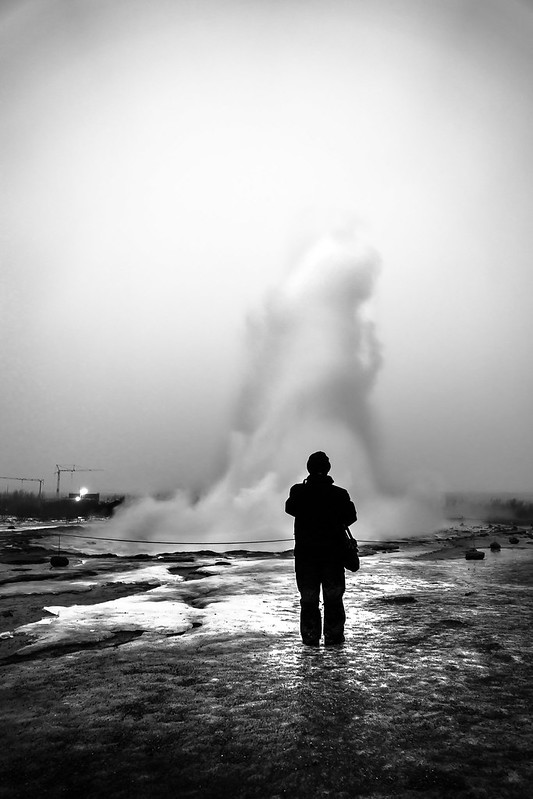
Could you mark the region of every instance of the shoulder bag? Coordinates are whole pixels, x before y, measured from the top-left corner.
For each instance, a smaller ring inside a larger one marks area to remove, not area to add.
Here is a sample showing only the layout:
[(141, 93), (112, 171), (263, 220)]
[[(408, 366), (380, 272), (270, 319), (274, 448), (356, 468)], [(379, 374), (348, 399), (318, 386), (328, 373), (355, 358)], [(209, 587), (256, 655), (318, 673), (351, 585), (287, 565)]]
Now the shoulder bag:
[(357, 542), (353, 537), (348, 527), (345, 528), (343, 558), (343, 564), (345, 568), (353, 572), (357, 572), (360, 567), (360, 561), (358, 553), (358, 547)]

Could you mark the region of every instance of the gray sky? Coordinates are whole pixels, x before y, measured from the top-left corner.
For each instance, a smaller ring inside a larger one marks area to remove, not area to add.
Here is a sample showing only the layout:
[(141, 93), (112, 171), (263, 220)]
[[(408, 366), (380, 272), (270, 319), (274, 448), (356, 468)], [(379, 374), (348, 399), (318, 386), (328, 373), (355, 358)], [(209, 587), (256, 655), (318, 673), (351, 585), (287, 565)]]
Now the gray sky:
[(63, 486), (106, 491), (167, 489), (211, 477), (220, 466), (243, 373), (247, 315), (260, 307), (269, 291), (284, 282), (299, 245), (335, 213), (354, 215), (382, 262), (371, 307), (383, 360), (371, 398), (384, 457), (394, 474), (429, 476), (445, 489), (532, 490), (533, 454), (532, 396), (533, 196), (533, 5), (515, 0), (405, 0), (279, 2), (86, 0), (0, 2), (2, 202), (0, 310), (2, 380), (0, 474), (45, 478), (51, 490), (56, 462), (105, 469)]

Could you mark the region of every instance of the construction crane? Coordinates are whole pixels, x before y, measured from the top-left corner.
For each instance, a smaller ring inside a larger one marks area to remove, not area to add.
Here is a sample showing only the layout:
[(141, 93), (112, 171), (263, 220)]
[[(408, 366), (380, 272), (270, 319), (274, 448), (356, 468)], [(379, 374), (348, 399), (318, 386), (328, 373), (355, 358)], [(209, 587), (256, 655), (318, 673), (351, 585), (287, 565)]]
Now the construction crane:
[(62, 472), (84, 472), (103, 471), (102, 469), (98, 469), (86, 468), (78, 467), (74, 465), (70, 466), (62, 466), (56, 463), (56, 469), (54, 474), (57, 474), (56, 496), (59, 496), (60, 490), (60, 478)]
[(0, 480), (12, 480), (21, 481), (22, 485), (21, 487), (23, 491), (24, 486), (24, 482), (39, 482), (39, 492), (38, 497), (40, 501), (42, 494), (42, 488), (44, 484), (44, 479), (37, 478), (15, 477), (10, 477), (0, 476)]

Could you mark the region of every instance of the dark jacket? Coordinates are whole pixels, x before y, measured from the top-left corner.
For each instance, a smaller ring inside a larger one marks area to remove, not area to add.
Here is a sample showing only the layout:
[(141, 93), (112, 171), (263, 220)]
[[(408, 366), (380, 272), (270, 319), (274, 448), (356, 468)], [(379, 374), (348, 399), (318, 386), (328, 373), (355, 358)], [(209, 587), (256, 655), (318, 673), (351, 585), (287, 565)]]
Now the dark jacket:
[(326, 555), (341, 556), (345, 528), (357, 520), (357, 514), (354, 504), (346, 490), (333, 484), (333, 479), (328, 475), (312, 474), (302, 483), (293, 485), (285, 505), (286, 512), (295, 517), (294, 529), (295, 535), (295, 556), (317, 556)]

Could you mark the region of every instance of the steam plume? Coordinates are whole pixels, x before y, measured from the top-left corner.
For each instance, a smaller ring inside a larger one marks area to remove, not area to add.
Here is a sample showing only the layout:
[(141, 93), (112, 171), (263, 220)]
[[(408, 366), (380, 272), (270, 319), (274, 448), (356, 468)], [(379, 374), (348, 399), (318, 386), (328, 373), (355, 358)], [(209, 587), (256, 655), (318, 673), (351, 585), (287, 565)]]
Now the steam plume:
[[(114, 524), (124, 536), (209, 541), (277, 539), (291, 534), (291, 520), (282, 512), (289, 485), (305, 476), (305, 463), (310, 452), (321, 448), (329, 454), (335, 479), (350, 490), (358, 504), (361, 497), (372, 510), (372, 524), (363, 524), (363, 532), (378, 533), (407, 532), (415, 505), (420, 511), (420, 498), (384, 499), (386, 481), (380, 458), (377, 431), (369, 397), (382, 361), (380, 349), (368, 308), (378, 271), (378, 257), (362, 240), (353, 226), (341, 225), (322, 237), (299, 258), (283, 284), (268, 296), (261, 310), (249, 319), (247, 331), (247, 366), (242, 393), (236, 409), (234, 429), (229, 435), (227, 468), (223, 476), (200, 501), (193, 505), (183, 493), (168, 501), (145, 500), (121, 513)], [(379, 517), (385, 517), (388, 530), (380, 530)]]

